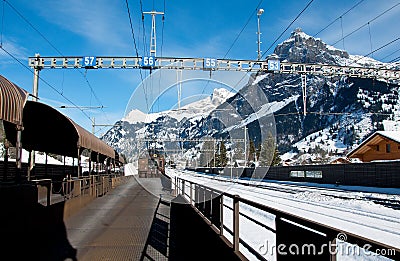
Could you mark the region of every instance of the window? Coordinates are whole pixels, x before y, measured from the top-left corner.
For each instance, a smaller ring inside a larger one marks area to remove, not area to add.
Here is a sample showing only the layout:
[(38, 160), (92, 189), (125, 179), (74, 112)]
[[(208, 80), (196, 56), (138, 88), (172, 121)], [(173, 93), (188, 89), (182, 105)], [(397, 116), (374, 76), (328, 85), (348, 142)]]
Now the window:
[(390, 153), (391, 151), (391, 149), (390, 144), (386, 144), (386, 153)]
[(304, 171), (290, 171), (290, 177), (305, 177)]
[(376, 145), (376, 150), (379, 151), (379, 145)]
[(306, 177), (311, 178), (322, 178), (322, 171), (306, 171)]

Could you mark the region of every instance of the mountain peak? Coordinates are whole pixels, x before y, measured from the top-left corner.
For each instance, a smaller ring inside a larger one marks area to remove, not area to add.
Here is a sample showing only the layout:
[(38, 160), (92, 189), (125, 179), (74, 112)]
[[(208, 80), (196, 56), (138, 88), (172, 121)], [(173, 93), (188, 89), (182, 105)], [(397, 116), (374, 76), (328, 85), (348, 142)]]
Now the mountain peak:
[(279, 56), (283, 60), (290, 62), (307, 63), (331, 64), (338, 65), (342, 64), (344, 59), (349, 59), (349, 54), (345, 51), (335, 48), (332, 46), (328, 45), (318, 38), (315, 38), (303, 32), (301, 28), (296, 28), (291, 34), (289, 38), (280, 44), (275, 48), (274, 53)]
[(228, 90), (224, 88), (217, 88), (219, 89), (214, 89), (212, 94), (211, 97), (211, 103), (217, 106), (219, 106), (220, 105), (230, 97), (234, 95), (234, 93), (233, 93)]

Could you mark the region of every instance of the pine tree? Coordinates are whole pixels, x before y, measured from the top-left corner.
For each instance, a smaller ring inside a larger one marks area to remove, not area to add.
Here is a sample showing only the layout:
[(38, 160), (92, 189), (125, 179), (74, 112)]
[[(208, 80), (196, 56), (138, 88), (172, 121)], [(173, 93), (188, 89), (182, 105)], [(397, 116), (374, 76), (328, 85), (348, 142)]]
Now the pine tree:
[(221, 140), (220, 145), (218, 159), (218, 166), (221, 167), (225, 167), (227, 165), (228, 161), (227, 154), (227, 150), (224, 142), (222, 141)]
[(253, 161), (255, 160), (255, 156), (256, 150), (255, 145), (253, 140), (250, 140), (248, 155), (248, 161)]
[(199, 162), (200, 160), (200, 166), (207, 167), (213, 166), (213, 160), (214, 156), (213, 149), (213, 141), (207, 140), (208, 141), (204, 141), (201, 151), (200, 157)]
[(271, 164), (271, 166), (277, 166), (281, 164), (281, 160), (278, 149), (277, 148), (276, 146), (273, 157)]
[(267, 138), (266, 138), (261, 146), (260, 159), (259, 157), (260, 165), (261, 166), (270, 166), (275, 156), (275, 152), (276, 148), (275, 141), (271, 133), (268, 133)]

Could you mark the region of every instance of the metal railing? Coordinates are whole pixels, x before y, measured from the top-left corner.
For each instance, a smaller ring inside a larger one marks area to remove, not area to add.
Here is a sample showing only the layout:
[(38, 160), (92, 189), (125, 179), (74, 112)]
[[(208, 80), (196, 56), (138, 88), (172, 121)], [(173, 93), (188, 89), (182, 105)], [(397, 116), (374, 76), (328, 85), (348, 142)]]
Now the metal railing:
[[(195, 210), (212, 228), (232, 249), (238, 256), (244, 260), (252, 259), (263, 260), (267, 260), (264, 253), (250, 244), (240, 237), (241, 231), (241, 221), (247, 221), (270, 232), (275, 234), (276, 242), (276, 246), (285, 243), (290, 242), (292, 235), (290, 234), (294, 226), (306, 234), (315, 233), (319, 239), (313, 241), (323, 249), (323, 244), (329, 245), (324, 254), (331, 260), (336, 260), (338, 243), (337, 239), (342, 239), (337, 235), (346, 235), (345, 243), (361, 246), (368, 246), (368, 251), (377, 253), (380, 249), (387, 249), (390, 254), (389, 258), (394, 257), (395, 261), (400, 255), (400, 249), (389, 246), (377, 241), (371, 240), (349, 232), (333, 227), (328, 224), (322, 224), (315, 221), (262, 204), (243, 198), (238, 195), (229, 193), (224, 191), (220, 191), (201, 184), (175, 176), (172, 180), (172, 185), (176, 195), (181, 194)], [(266, 224), (247, 214), (240, 210), (243, 206), (248, 206), (267, 215), (271, 215), (275, 216), (274, 225)], [(232, 212), (232, 222), (227, 222), (223, 219), (228, 211)], [(276, 255), (278, 260), (283, 256), (277, 250)], [(303, 244), (306, 242), (298, 241), (296, 243)], [(229, 200), (230, 205), (226, 204)], [(302, 240), (308, 236), (306, 235)]]
[(117, 185), (119, 184), (121, 176), (110, 174), (105, 175), (93, 175), (85, 177), (64, 179), (63, 181), (53, 181), (50, 179), (43, 179), (31, 180), (37, 186), (38, 190), (38, 199), (39, 203), (43, 204), (48, 206), (55, 202), (63, 201), (78, 197), (87, 195), (95, 197), (103, 196), (104, 195)]

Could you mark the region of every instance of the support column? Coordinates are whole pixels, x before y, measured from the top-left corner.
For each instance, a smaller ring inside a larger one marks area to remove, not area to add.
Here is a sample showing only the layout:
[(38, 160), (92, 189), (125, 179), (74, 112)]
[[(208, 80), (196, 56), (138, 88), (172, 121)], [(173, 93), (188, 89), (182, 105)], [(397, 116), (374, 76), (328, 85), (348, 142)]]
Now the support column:
[(302, 90), (303, 107), (303, 113), (305, 118), (307, 112), (306, 111), (306, 102), (307, 94), (306, 90), (307, 84), (307, 75), (305, 74), (301, 74)]
[[(40, 73), (41, 68), (39, 65), (40, 56), (39, 54), (35, 54), (35, 63), (34, 70), (33, 87), (32, 100), (36, 102), (38, 99), (39, 71)], [(33, 149), (30, 153), (30, 158), (27, 176), (27, 181), (31, 180), (31, 173), (35, 165), (35, 152)]]
[(21, 178), (22, 158), (22, 144), (21, 142), (23, 126), (17, 126), (17, 131), (16, 150), (16, 182), (20, 184)]

